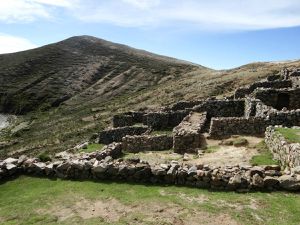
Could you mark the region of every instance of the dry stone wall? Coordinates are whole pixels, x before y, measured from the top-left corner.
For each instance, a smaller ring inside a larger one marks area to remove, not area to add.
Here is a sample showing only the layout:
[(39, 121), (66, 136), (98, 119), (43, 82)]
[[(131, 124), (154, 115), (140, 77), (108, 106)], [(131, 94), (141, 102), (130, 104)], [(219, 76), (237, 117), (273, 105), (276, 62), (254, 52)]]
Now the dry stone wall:
[(268, 125), (268, 121), (266, 119), (262, 118), (250, 117), (251, 118), (230, 117), (226, 117), (222, 118), (212, 118), (211, 123), (209, 134), (211, 138), (220, 138), (227, 137), (233, 135), (260, 135), (264, 134), (265, 130)]
[(277, 80), (273, 81), (265, 81), (253, 83), (252, 85), (245, 87), (240, 88), (235, 91), (234, 99), (244, 98), (247, 95), (249, 95), (255, 90), (258, 88), (272, 88), (276, 89), (283, 88), (288, 88), (292, 87), (292, 81), (290, 80)]
[(208, 100), (199, 105), (195, 106), (192, 111), (201, 112), (207, 112), (207, 115), (209, 118), (214, 117), (240, 117), (244, 116), (245, 106), (245, 101), (243, 100)]
[(120, 159), (114, 160), (109, 156), (101, 160), (96, 159), (94, 153), (81, 155), (76, 158), (68, 159), (60, 159), (49, 162), (41, 162), (36, 158), (28, 158), (22, 155), (19, 159), (9, 158), (0, 162), (0, 181), (2, 182), (22, 174), (54, 178), (71, 179), (94, 180), (109, 180), (130, 182), (160, 184), (167, 184), (180, 185), (217, 190), (224, 190), (245, 192), (250, 191), (279, 190), (300, 191), (300, 176), (296, 173), (292, 175), (284, 174), (280, 171), (280, 167), (276, 166), (253, 167), (249, 166), (240, 167), (238, 166), (217, 167), (200, 165), (181, 165), (175, 161), (169, 164), (160, 164), (152, 165), (137, 159), (130, 159), (126, 160)]
[(288, 142), (280, 132), (276, 131), (276, 127), (272, 126), (271, 126), (266, 129), (265, 136), (265, 142), (270, 150), (271, 150), (273, 154), (275, 159), (279, 160), (282, 166), (290, 168), (294, 168), (295, 167), (300, 166), (300, 143), (288, 143)]
[(272, 107), (280, 110), (284, 107), (291, 110), (292, 109), (296, 109), (300, 108), (300, 89), (258, 89), (252, 94), (255, 98), (260, 100), (265, 104)]
[(167, 150), (172, 148), (173, 146), (173, 137), (168, 135), (136, 135), (130, 136), (128, 135), (122, 138), (122, 140), (123, 150), (127, 152), (138, 153), (136, 152), (147, 151), (154, 151)]
[(267, 118), (269, 122), (267, 122), (271, 125), (281, 125), (290, 127), (293, 126), (300, 126), (300, 109), (296, 110), (286, 111), (274, 111), (270, 112)]
[(197, 105), (199, 105), (205, 102), (205, 100), (199, 100), (195, 101), (180, 101), (174, 104), (170, 107), (170, 110), (175, 111), (180, 110), (184, 110), (188, 108), (192, 108)]
[(144, 112), (134, 111), (132, 112), (128, 112), (120, 114), (114, 115), (113, 118), (113, 127), (118, 127), (131, 126), (137, 123), (142, 123), (143, 121)]
[(206, 122), (207, 117), (207, 113), (202, 113), (192, 112), (187, 116), (183, 119), (183, 120), (178, 126), (173, 129), (173, 138), (174, 136), (173, 144), (174, 152), (180, 153), (181, 154), (187, 152), (191, 152), (195, 153), (197, 150), (205, 145), (205, 139), (202, 133), (204, 127)]
[(173, 128), (179, 124), (183, 119), (183, 118), (189, 114), (189, 111), (187, 110), (181, 110), (177, 111), (169, 111), (163, 112), (165, 111), (148, 113), (145, 115), (144, 116), (144, 125), (146, 125), (156, 130), (161, 130), (171, 128)]
[(146, 126), (125, 126), (127, 127), (123, 127), (108, 129), (104, 130), (99, 133), (99, 143), (105, 144), (109, 144), (113, 142), (121, 142), (123, 137), (124, 137), (127, 135), (140, 135), (146, 132), (149, 128)]

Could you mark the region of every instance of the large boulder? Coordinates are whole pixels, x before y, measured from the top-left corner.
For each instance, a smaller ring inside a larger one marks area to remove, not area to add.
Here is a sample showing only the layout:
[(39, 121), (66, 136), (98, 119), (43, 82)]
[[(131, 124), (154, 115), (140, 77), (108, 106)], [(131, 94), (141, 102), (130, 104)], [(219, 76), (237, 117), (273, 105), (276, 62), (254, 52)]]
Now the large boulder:
[(295, 176), (288, 175), (284, 175), (278, 178), (278, 180), (281, 188), (282, 188), (286, 190), (295, 191), (300, 190), (300, 179), (296, 179), (298, 178)]

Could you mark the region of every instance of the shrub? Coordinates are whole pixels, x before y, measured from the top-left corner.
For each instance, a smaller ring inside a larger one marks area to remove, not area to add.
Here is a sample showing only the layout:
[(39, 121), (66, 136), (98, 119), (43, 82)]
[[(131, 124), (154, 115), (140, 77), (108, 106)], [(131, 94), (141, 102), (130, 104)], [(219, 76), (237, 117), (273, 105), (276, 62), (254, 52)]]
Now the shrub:
[(39, 154), (38, 157), (42, 162), (44, 162), (51, 161), (51, 157), (47, 154), (49, 153), (43, 152)]

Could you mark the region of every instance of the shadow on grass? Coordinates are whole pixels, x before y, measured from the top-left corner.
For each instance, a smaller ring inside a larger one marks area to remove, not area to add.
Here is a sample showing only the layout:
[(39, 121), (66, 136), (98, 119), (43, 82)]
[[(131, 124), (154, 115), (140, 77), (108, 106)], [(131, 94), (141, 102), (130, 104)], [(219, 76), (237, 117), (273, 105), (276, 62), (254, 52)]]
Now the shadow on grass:
[(61, 181), (84, 182), (90, 182), (102, 184), (111, 185), (126, 184), (134, 186), (143, 186), (147, 188), (156, 187), (166, 188), (167, 187), (172, 187), (183, 188), (193, 190), (197, 189), (202, 190), (204, 190), (211, 193), (234, 193), (238, 194), (257, 193), (270, 193), (274, 192), (289, 193), (295, 193), (300, 194), (299, 191), (288, 191), (281, 189), (274, 189), (270, 190), (264, 189), (254, 189), (248, 190), (250, 189), (227, 190), (223, 188), (221, 189), (216, 188), (212, 187), (204, 188), (206, 187), (198, 187), (189, 185), (185, 185), (170, 183), (169, 184), (165, 183), (154, 183), (143, 181), (127, 181), (123, 179), (114, 180), (108, 179), (110, 178), (97, 179), (93, 178), (89, 179), (84, 179), (64, 178), (60, 178), (53, 176), (46, 176), (30, 174), (18, 174), (11, 177), (4, 179), (0, 180), (0, 185), (4, 184), (8, 182), (13, 181), (19, 178), (24, 176), (25, 177), (38, 178), (47, 179), (53, 181)]

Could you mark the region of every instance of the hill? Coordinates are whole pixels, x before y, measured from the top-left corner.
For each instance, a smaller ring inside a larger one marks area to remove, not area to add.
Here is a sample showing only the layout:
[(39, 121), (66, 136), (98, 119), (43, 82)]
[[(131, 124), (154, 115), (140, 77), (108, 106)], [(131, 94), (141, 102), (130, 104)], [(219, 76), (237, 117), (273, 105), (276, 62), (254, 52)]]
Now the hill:
[(32, 50), (17, 53), (0, 55), (0, 81), (1, 111), (20, 114), (24, 114), (30, 111), (38, 109), (47, 109), (53, 106), (55, 107), (79, 93), (86, 90), (94, 88), (104, 98), (109, 98), (125, 92), (135, 92), (158, 83), (163, 77), (172, 76), (177, 76), (182, 73), (188, 72), (199, 67), (185, 62), (174, 59), (153, 54), (145, 51), (134, 49), (124, 45), (116, 44), (100, 39), (88, 36), (82, 36), (78, 37), (73, 37), (63, 41)]
[(300, 66), (300, 61), (281, 63), (254, 63), (229, 70), (217, 71), (187, 62), (142, 51), (89, 36), (80, 36), (32, 50), (10, 54), (0, 55), (0, 112), (19, 114), (17, 121), (1, 135), (0, 156), (27, 154), (35, 154), (41, 152), (55, 152), (68, 149), (88, 139), (95, 133), (107, 126), (112, 116), (118, 112), (159, 107), (168, 105), (180, 100), (191, 100), (200, 99), (212, 96), (222, 96), (231, 95), (236, 88), (246, 85), (272, 74), (277, 73), (282, 67)]

